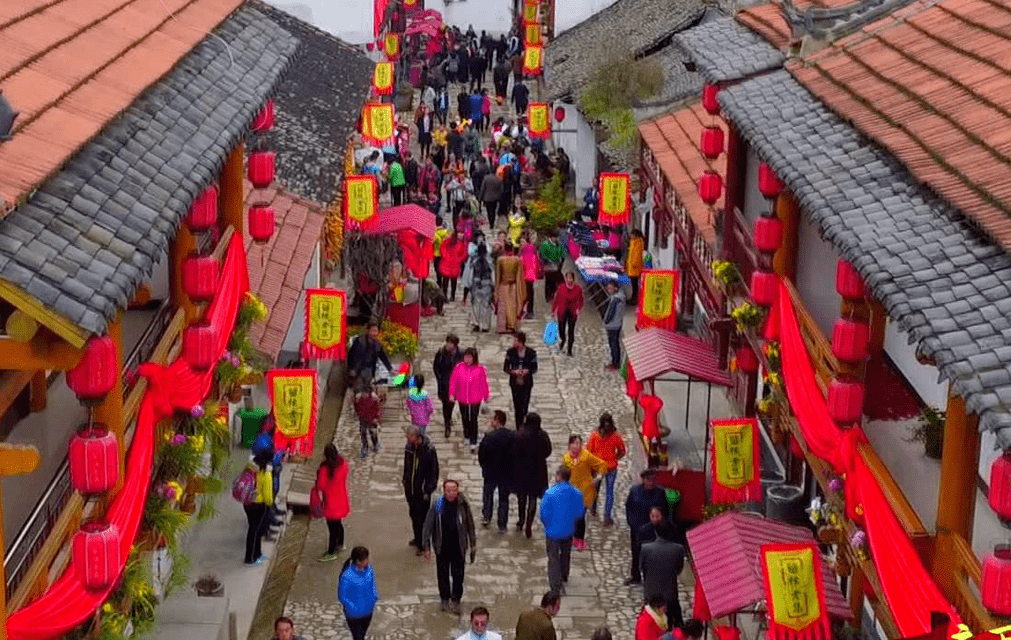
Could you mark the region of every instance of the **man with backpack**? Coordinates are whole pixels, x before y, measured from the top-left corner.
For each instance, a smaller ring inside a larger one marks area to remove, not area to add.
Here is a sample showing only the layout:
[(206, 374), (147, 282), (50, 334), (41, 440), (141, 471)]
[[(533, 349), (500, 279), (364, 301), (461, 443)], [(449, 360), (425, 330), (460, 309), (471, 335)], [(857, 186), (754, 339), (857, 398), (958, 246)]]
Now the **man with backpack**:
[(269, 457), (261, 455), (251, 460), (232, 484), (232, 497), (242, 504), (246, 515), (248, 524), (246, 538), (244, 563), (248, 566), (261, 565), (265, 557), (262, 553), (261, 546), (262, 538), (269, 524), (268, 511), (273, 502), (273, 482)]

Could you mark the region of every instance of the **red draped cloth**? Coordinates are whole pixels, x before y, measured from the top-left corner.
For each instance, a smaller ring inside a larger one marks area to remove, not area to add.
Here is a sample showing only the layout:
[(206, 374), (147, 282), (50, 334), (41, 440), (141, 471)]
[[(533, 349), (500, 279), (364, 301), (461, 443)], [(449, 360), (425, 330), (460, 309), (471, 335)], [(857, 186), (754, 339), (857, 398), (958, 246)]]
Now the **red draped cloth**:
[[(138, 532), (148, 493), (154, 450), (155, 426), (161, 420), (170, 416), (176, 410), (187, 411), (207, 398), (213, 385), (213, 369), (204, 373), (194, 372), (184, 360), (178, 359), (166, 368), (149, 362), (140, 366), (139, 373), (148, 379), (148, 387), (139, 409), (135, 434), (130, 451), (123, 485), (110, 506), (106, 519), (121, 532), (121, 574)], [(88, 591), (79, 580), (73, 566), (69, 566), (62, 576), (42, 597), (11, 615), (7, 622), (7, 632), (10, 640), (48, 640), (62, 636), (83, 623), (108, 599), (116, 584), (102, 591)], [(246, 258), (241, 236), (237, 234), (232, 238), (223, 266), (220, 287), (204, 318), (217, 329), (217, 353), (223, 354), (234, 326), (238, 309), (249, 286)]]
[(658, 421), (659, 414), (663, 407), (663, 403), (662, 399), (655, 395), (649, 394), (639, 394), (638, 401), (645, 413), (642, 426), (642, 433), (648, 442), (660, 437), (659, 420)]
[(781, 282), (778, 300), (773, 309), (766, 330), (766, 337), (780, 336), (783, 374), (788, 397), (805, 442), (812, 453), (832, 466), (836, 473), (845, 477), (845, 501), (848, 517), (865, 527), (872, 559), (879, 577), (884, 596), (903, 638), (931, 632), (931, 612), (946, 612), (951, 618), (950, 632), (957, 632), (957, 625), (961, 620), (924, 567), (909, 537), (897, 519), (871, 471), (858, 452), (858, 445), (867, 439), (860, 428), (840, 429), (830, 417), (825, 400), (817, 384), (787, 288)]

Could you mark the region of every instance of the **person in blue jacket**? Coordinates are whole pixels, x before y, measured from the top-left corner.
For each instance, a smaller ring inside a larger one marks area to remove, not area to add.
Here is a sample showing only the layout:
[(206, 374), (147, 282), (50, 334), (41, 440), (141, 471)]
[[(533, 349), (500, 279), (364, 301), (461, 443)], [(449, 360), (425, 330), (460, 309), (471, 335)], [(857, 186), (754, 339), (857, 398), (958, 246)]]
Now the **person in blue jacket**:
[(373, 569), (370, 565), (369, 550), (363, 546), (357, 546), (352, 549), (350, 556), (341, 573), (338, 585), (338, 598), (343, 607), (347, 623), (353, 640), (364, 640), (379, 598)]
[(571, 471), (562, 465), (556, 472), (556, 484), (545, 492), (540, 509), (540, 518), (544, 526), (546, 541), (548, 578), (551, 590), (564, 594), (564, 583), (568, 581), (570, 566), (572, 543), (577, 521), (586, 513), (581, 491), (569, 483)]

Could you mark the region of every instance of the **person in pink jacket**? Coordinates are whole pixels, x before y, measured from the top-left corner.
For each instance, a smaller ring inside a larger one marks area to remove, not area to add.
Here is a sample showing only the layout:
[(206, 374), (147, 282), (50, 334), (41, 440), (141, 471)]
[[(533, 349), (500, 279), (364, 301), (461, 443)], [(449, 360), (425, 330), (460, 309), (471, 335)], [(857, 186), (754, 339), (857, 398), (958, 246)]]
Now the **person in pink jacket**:
[(316, 482), (312, 491), (322, 503), (323, 516), (326, 520), (329, 532), (328, 551), (319, 558), (320, 562), (335, 561), (344, 545), (344, 527), (341, 521), (350, 513), (350, 507), (347, 487), (348, 465), (346, 461), (339, 453), (335, 445), (329, 443), (324, 450), (324, 458), (318, 469)]
[(486, 368), (478, 363), (478, 353), (475, 348), (471, 347), (464, 350), (463, 361), (456, 365), (451, 375), (449, 389), (450, 402), (459, 402), (464, 436), (471, 444), (471, 454), (477, 451), (478, 422), (481, 403), (490, 401), (490, 392)]
[(532, 317), (534, 314), (534, 284), (539, 279), (541, 270), (540, 260), (536, 248), (531, 241), (529, 235), (524, 235), (520, 252), (526, 286), (527, 300), (528, 309), (527, 314)]

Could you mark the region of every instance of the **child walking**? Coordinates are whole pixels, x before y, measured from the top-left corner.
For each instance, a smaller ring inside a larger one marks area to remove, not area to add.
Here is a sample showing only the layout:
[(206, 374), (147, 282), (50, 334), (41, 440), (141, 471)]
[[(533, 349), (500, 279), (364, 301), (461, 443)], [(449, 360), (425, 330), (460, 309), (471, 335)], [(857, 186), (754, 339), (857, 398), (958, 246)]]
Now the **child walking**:
[(431, 416), (434, 411), (433, 403), (427, 392), (423, 390), (425, 380), (423, 375), (417, 374), (411, 379), (406, 402), (408, 410), (410, 414), (412, 424), (425, 432), (430, 422)]
[(369, 450), (369, 440), (371, 440), (372, 452), (377, 453), (380, 447), (378, 434), (382, 412), (382, 404), (372, 385), (366, 385), (360, 393), (356, 394), (354, 401), (354, 408), (360, 424), (361, 450), (360, 454), (362, 459), (366, 458)]

